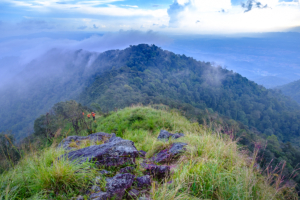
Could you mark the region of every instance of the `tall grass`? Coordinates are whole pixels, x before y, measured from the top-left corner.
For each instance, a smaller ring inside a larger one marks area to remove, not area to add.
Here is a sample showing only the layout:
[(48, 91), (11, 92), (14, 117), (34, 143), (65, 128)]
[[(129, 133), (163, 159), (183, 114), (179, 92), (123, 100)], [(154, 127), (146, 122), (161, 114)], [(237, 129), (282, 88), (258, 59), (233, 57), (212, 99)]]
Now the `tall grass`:
[(46, 199), (52, 198), (61, 199), (67, 199), (77, 195), (85, 190), (94, 179), (96, 176), (97, 172), (94, 168), (91, 163), (79, 164), (75, 162), (71, 162), (65, 158), (57, 158), (63, 154), (63, 151), (51, 147), (40, 152), (35, 152), (26, 156), (17, 166), (6, 173), (0, 175), (0, 199), (19, 199), (32, 198), (41, 199), (42, 197)]
[[(171, 110), (157, 110), (150, 107), (135, 106), (112, 113), (106, 117), (97, 118), (98, 127), (96, 131), (115, 132), (119, 136), (134, 142), (137, 149), (147, 151), (146, 157), (150, 157), (161, 150), (169, 147), (175, 142), (183, 142), (188, 143), (186, 150), (178, 160), (171, 163), (172, 169), (170, 177), (162, 182), (153, 182), (150, 194), (152, 199), (157, 200), (212, 199), (241, 199), (245, 200), (256, 199), (266, 200), (277, 199), (298, 199), (294, 189), (283, 185), (281, 176), (275, 176), (270, 170), (267, 177), (263, 175), (262, 171), (256, 167), (256, 152), (253, 154), (245, 153), (230, 136), (211, 131), (209, 128), (203, 127), (196, 123), (192, 123), (175, 111)], [(65, 152), (52, 146), (40, 151), (33, 151), (22, 159), (14, 168), (0, 176), (0, 199), (68, 199), (84, 192), (96, 177), (97, 171), (91, 163), (85, 163), (81, 165), (63, 158), (57, 159)], [(182, 132), (186, 136), (175, 140), (164, 142), (156, 140), (161, 128), (174, 132)], [(135, 174), (142, 175), (142, 169), (138, 162)], [(83, 143), (77, 147), (82, 148), (91, 144)], [(67, 134), (74, 136), (74, 132)], [(136, 159), (141, 163), (141, 159)]]
[[(260, 199), (264, 200), (279, 199), (298, 199), (293, 187), (289, 188), (283, 185), (279, 187), (272, 183), (278, 183), (278, 177), (273, 175), (263, 176), (261, 171), (256, 167), (256, 153), (250, 155), (238, 147), (237, 143), (229, 136), (214, 132), (195, 123), (192, 123), (175, 111), (168, 112), (163, 110), (156, 110), (150, 107), (138, 107), (126, 108), (103, 119), (99, 123), (99, 131), (116, 132), (121, 136), (134, 142), (138, 150), (142, 150), (147, 151), (147, 157), (150, 157), (157, 152), (168, 147), (174, 142), (183, 142), (188, 143), (187, 150), (177, 162), (171, 163), (173, 169), (171, 177), (157, 185), (153, 184), (151, 192), (151, 198), (156, 200), (183, 199)], [(166, 129), (172, 132), (183, 132), (186, 136), (175, 141), (161, 142), (156, 139), (160, 129)]]

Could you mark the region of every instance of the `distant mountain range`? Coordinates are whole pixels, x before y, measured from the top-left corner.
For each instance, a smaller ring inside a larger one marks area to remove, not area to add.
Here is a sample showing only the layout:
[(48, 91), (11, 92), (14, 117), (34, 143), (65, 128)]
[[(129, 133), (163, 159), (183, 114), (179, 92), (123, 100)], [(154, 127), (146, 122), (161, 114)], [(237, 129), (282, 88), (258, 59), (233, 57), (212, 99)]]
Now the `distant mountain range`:
[(279, 89), (283, 92), (282, 93), (290, 97), (296, 101), (300, 104), (300, 80), (296, 81), (295, 81), (285, 85), (277, 87)]

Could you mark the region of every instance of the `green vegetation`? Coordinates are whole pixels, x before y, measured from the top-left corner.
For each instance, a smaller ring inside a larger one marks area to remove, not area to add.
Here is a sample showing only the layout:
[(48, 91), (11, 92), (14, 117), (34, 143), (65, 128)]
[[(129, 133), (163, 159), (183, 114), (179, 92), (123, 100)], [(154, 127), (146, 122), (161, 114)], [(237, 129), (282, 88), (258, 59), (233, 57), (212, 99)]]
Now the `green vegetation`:
[[(246, 153), (228, 136), (212, 130), (207, 127), (191, 122), (174, 110), (168, 111), (161, 109), (157, 110), (150, 107), (142, 107), (138, 106), (121, 110), (98, 118), (98, 131), (116, 132), (125, 139), (133, 140), (138, 150), (146, 150), (148, 158), (175, 141), (161, 142), (156, 139), (160, 129), (166, 129), (175, 132), (180, 131), (186, 135), (177, 141), (188, 143), (187, 150), (178, 161), (171, 162), (174, 172), (169, 179), (152, 185), (151, 198), (156, 200), (167, 199), (279, 199), (297, 199), (294, 189), (277, 180), (282, 180), (281, 174), (270, 173), (267, 177), (261, 174), (265, 174), (256, 167), (255, 153), (251, 155)], [(69, 199), (83, 192), (89, 186), (88, 182), (94, 179), (98, 170), (93, 164), (87, 163), (80, 165), (65, 159), (56, 159), (65, 152), (55, 147), (60, 138), (56, 138), (51, 146), (39, 151), (29, 153), (21, 159), (17, 165), (0, 176), (0, 199)], [(134, 173), (140, 176), (142, 171), (138, 163), (138, 170)], [(74, 129), (69, 135), (77, 134)]]
[(281, 86), (277, 87), (278, 90), (279, 88), (282, 92), (284, 94), (290, 97), (296, 101), (300, 104), (300, 80), (296, 81), (295, 81), (291, 83)]

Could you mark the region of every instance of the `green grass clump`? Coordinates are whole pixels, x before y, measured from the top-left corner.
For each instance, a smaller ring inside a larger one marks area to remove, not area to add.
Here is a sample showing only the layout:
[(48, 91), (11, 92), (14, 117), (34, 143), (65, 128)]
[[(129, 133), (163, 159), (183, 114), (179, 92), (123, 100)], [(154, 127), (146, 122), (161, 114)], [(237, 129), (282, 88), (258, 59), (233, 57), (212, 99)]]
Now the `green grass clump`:
[(6, 173), (2, 174), (0, 177), (0, 199), (23, 199), (27, 198), (32, 199), (47, 199), (51, 198), (60, 199), (68, 199), (81, 193), (88, 188), (90, 181), (93, 181), (97, 173), (92, 163), (79, 164), (75, 162), (71, 162), (65, 158), (56, 159), (63, 154), (63, 151), (51, 147), (42, 151), (30, 154), (23, 158), (17, 166)]

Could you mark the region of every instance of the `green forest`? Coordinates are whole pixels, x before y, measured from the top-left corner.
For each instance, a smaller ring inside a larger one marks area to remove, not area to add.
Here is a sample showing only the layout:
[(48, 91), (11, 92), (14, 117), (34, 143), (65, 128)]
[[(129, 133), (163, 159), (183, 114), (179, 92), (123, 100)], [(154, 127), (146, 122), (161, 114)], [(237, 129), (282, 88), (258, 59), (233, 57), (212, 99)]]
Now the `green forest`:
[(295, 81), (291, 83), (275, 88), (278, 89), (282, 91), (282, 93), (288, 96), (289, 96), (300, 104), (300, 80), (296, 81)]

